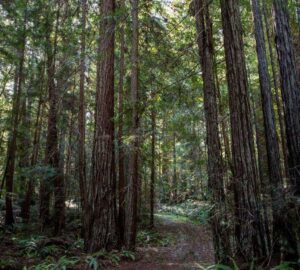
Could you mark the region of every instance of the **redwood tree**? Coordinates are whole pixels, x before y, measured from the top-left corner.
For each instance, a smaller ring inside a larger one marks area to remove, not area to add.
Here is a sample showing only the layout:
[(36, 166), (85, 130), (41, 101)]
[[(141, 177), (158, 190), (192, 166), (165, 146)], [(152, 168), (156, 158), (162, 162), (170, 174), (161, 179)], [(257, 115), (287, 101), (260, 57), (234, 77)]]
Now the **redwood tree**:
[(3, 182), (5, 182), (6, 186), (5, 209), (6, 209), (5, 216), (5, 225), (12, 225), (14, 222), (13, 210), (12, 201), (12, 197), (14, 180), (15, 166), (15, 162), (17, 146), (17, 139), (19, 123), (19, 118), (21, 107), (21, 99), (23, 90), (24, 76), (24, 63), (25, 59), (26, 37), (27, 13), (27, 5), (24, 11), (24, 15), (22, 25), (20, 21), (19, 30), (19, 37), (17, 51), (18, 60), (16, 66), (14, 83), (13, 106), (12, 104), (11, 116), (12, 126), (9, 137), (7, 149), (7, 153), (6, 164), (3, 178)]
[(151, 133), (152, 131), (151, 138), (151, 167), (150, 186), (150, 228), (154, 228), (154, 214), (155, 196), (155, 189), (156, 169), (155, 165), (156, 153), (156, 148), (155, 150), (156, 144), (156, 112), (153, 104), (151, 111)]
[(258, 57), (260, 82), (264, 117), (265, 132), (267, 149), (269, 173), (271, 186), (270, 190), (272, 197), (273, 221), (274, 226), (273, 230), (274, 234), (273, 238), (274, 242), (273, 244), (275, 251), (272, 251), (275, 255), (279, 253), (281, 248), (280, 243), (288, 241), (287, 242), (290, 247), (297, 246), (291, 232), (292, 228), (291, 223), (286, 215), (287, 211), (284, 191), (283, 188), (283, 181), (280, 168), (280, 162), (279, 147), (276, 130), (275, 119), (272, 101), (272, 97), (270, 77), (269, 75), (263, 27), (261, 11), (258, 0), (252, 0), (252, 5), (254, 17), (256, 42), (257, 51)]
[(130, 147), (130, 157), (128, 174), (127, 205), (127, 210), (125, 222), (126, 226), (125, 233), (125, 244), (127, 248), (131, 249), (135, 249), (135, 245), (137, 229), (137, 215), (138, 183), (138, 162), (139, 140), (139, 126), (138, 103), (138, 88), (139, 84), (138, 75), (139, 62), (138, 56), (139, 52), (138, 47), (139, 30), (138, 9), (139, 0), (131, 0), (132, 32), (132, 41), (131, 64), (132, 65), (131, 72), (131, 104), (132, 108), (131, 131), (132, 141)]
[[(87, 0), (82, 0), (81, 3), (81, 35), (81, 46), (80, 51), (81, 55), (80, 60), (80, 74), (79, 97), (79, 105), (78, 128), (79, 132), (78, 149), (78, 171), (80, 191), (81, 201), (81, 206), (84, 212), (86, 207), (87, 199), (86, 174), (86, 163), (85, 140), (85, 129), (86, 121), (85, 117), (86, 112), (85, 105), (85, 77), (86, 67), (85, 63), (86, 57), (86, 26), (87, 4)], [(83, 224), (86, 221), (83, 214)]]
[(226, 216), (226, 207), (224, 187), (224, 166), (222, 158), (222, 152), (219, 134), (218, 119), (218, 113), (217, 90), (214, 79), (215, 75), (214, 62), (214, 52), (212, 26), (212, 22), (210, 17), (208, 1), (204, 0), (194, 0), (194, 11), (196, 19), (197, 34), (197, 38), (200, 60), (202, 71), (204, 98), (204, 102), (206, 122), (206, 135), (208, 158), (207, 169), (208, 167), (209, 186), (212, 196), (212, 202), (215, 206), (211, 218), (211, 223), (213, 232), (216, 261), (225, 263), (228, 262), (230, 254), (230, 242), (228, 232), (225, 232)]
[[(291, 34), (288, 17), (288, 10), (287, 2), (283, 0), (273, 0), (273, 4), (275, 20), (275, 39), (281, 77), (281, 83), (282, 97), (284, 105), (285, 120), (288, 154), (288, 164), (291, 189), (292, 196), (300, 197), (300, 89), (298, 81), (296, 64), (294, 51)], [(299, 245), (299, 234), (297, 237), (294, 226), (290, 223), (290, 225), (285, 224), (286, 228), (285, 231), (290, 232), (284, 236), (286, 236), (288, 241), (288, 246), (285, 250), (286, 259), (296, 261), (300, 254)], [(296, 220), (294, 225), (298, 227), (299, 220)], [(295, 217), (299, 214), (293, 213)]]
[(87, 251), (94, 252), (103, 248), (108, 249), (112, 249), (116, 247), (117, 243), (116, 208), (116, 190), (114, 160), (114, 86), (114, 33), (115, 23), (113, 18), (115, 9), (115, 0), (108, 0), (106, 1), (100, 1), (100, 12), (101, 20), (99, 28), (100, 29), (98, 53), (97, 72), (96, 99), (95, 125), (93, 146), (92, 165), (89, 194), (90, 198), (88, 208), (86, 212), (87, 225), (86, 229), (85, 244)]
[[(124, 114), (123, 106), (124, 100), (124, 87), (125, 65), (125, 32), (124, 25), (125, 24), (121, 23), (120, 28), (120, 68), (119, 79), (118, 100), (119, 104), (118, 105), (119, 120), (118, 131), (118, 170), (119, 168), (118, 175), (118, 181), (119, 187), (118, 185), (119, 199), (119, 214), (118, 218), (119, 226), (119, 233), (120, 243), (122, 244), (124, 243), (125, 217), (125, 193), (126, 195), (125, 188), (125, 175), (124, 158), (125, 158), (123, 138)], [(120, 8), (123, 12), (125, 8), (125, 0), (120, 0)]]
[(256, 164), (253, 135), (252, 127), (250, 118), (251, 114), (249, 98), (247, 77), (245, 59), (242, 36), (242, 26), (240, 14), (240, 4), (238, 0), (221, 0), (221, 6), (225, 53), (229, 94), (230, 119), (231, 123), (232, 153), (233, 173), (231, 190), (234, 194), (235, 227), (237, 256), (240, 261), (249, 262), (249, 258), (256, 256), (260, 257), (265, 255), (264, 232), (262, 228), (262, 223), (259, 205), (259, 197), (258, 176)]
[(300, 196), (300, 120), (300, 90), (298, 81), (296, 64), (294, 51), (288, 17), (288, 9), (287, 2), (284, 0), (273, 0), (274, 14), (275, 18), (275, 39), (280, 70), (281, 78), (282, 98), (283, 98), (285, 118), (288, 153), (288, 160), (289, 174), (293, 188), (292, 189), (296, 196)]
[[(47, 60), (46, 66), (47, 80), (48, 98), (49, 106), (47, 120), (48, 118), (47, 130), (47, 134), (45, 156), (45, 163), (51, 170), (50, 175), (45, 178), (40, 187), (40, 215), (42, 227), (49, 226), (50, 220), (50, 202), (51, 190), (53, 190), (55, 195), (54, 208), (54, 230), (55, 234), (60, 234), (65, 225), (65, 205), (64, 184), (64, 180), (62, 176), (62, 172), (60, 171), (59, 160), (58, 137), (57, 123), (58, 101), (58, 90), (55, 81), (56, 67), (55, 63), (57, 48), (58, 31), (60, 15), (60, 4), (58, 0), (55, 16), (55, 27), (53, 24), (50, 12), (47, 9), (46, 20), (46, 52)], [(51, 34), (54, 27), (54, 40), (51, 39)]]

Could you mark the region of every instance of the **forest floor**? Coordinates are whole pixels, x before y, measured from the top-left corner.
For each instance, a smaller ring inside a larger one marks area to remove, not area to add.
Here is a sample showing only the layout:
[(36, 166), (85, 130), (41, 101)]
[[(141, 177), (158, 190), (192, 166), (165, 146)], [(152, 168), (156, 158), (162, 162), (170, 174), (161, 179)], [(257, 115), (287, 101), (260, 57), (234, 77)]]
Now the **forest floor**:
[(83, 241), (80, 236), (80, 220), (77, 212), (68, 211), (68, 229), (61, 237), (52, 237), (50, 232), (41, 233), (35, 223), (28, 226), (18, 223), (11, 231), (0, 226), (0, 269), (11, 270), (92, 270), (165, 270), (204, 269), (208, 266), (213, 264), (213, 247), (211, 234), (207, 220), (207, 205), (197, 202), (190, 201), (180, 205), (170, 206), (163, 206), (155, 216), (155, 229), (148, 229), (148, 214), (142, 220), (137, 238), (137, 249), (135, 253), (125, 250), (108, 252), (101, 250), (93, 254), (85, 254), (83, 248)]
[(165, 214), (156, 215), (157, 219), (156, 230), (162, 235), (169, 235), (174, 240), (173, 243), (167, 246), (161, 246), (157, 247), (153, 246), (141, 247), (137, 249), (137, 261), (124, 261), (117, 267), (109, 268), (109, 270), (117, 269), (124, 270), (170, 270), (203, 269), (207, 266), (213, 264), (214, 260), (212, 238), (211, 233), (208, 226), (204, 224), (195, 224), (191, 221), (177, 216)]

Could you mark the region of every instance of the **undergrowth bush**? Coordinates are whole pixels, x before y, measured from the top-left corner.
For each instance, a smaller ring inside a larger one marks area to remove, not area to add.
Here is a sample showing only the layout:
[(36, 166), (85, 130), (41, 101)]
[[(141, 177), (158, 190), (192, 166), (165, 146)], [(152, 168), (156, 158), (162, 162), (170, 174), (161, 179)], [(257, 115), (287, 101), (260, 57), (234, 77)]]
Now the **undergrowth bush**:
[(209, 217), (209, 213), (211, 209), (211, 206), (204, 202), (192, 200), (190, 199), (182, 203), (174, 205), (161, 205), (159, 213), (160, 212), (169, 213), (171, 214), (183, 216), (187, 217), (191, 220), (197, 222), (195, 223), (206, 224), (207, 222)]
[(162, 234), (156, 231), (150, 230), (140, 230), (137, 235), (137, 242), (138, 246), (146, 247), (149, 246), (153, 246), (157, 247), (159, 246), (163, 246), (163, 247), (172, 245), (175, 241), (174, 236), (173, 238), (172, 234)]

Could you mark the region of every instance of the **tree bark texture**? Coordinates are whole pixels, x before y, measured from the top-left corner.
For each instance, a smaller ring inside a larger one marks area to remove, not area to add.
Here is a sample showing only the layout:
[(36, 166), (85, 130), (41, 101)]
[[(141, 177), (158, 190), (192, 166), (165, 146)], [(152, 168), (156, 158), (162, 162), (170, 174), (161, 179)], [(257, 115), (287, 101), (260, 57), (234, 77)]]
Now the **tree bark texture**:
[(222, 152), (219, 134), (218, 119), (218, 113), (217, 90), (215, 83), (214, 58), (212, 23), (209, 12), (208, 0), (194, 0), (198, 47), (199, 49), (200, 62), (202, 69), (205, 114), (206, 122), (206, 135), (208, 158), (207, 168), (208, 172), (209, 189), (212, 195), (212, 202), (214, 205), (214, 210), (211, 216), (211, 224), (212, 228), (216, 261), (223, 263), (228, 263), (231, 251), (230, 250), (230, 235), (225, 231), (226, 217), (226, 205), (224, 187), (224, 176), (225, 170), (222, 158)]
[(155, 189), (156, 169), (155, 165), (156, 155), (156, 148), (155, 150), (156, 144), (156, 115), (155, 108), (152, 108), (151, 115), (151, 127), (152, 131), (151, 140), (151, 162), (150, 191), (150, 228), (154, 228), (154, 215), (155, 197)]
[(12, 202), (15, 166), (15, 161), (17, 146), (17, 138), (19, 123), (19, 119), (24, 79), (24, 72), (23, 72), (25, 57), (26, 34), (27, 16), (27, 9), (25, 7), (23, 24), (20, 28), (21, 36), (19, 46), (17, 49), (17, 53), (19, 60), (16, 66), (14, 85), (14, 91), (12, 113), (12, 119), (11, 117), (12, 125), (12, 129), (10, 133), (10, 137), (8, 142), (7, 153), (6, 165), (4, 173), (4, 177), (3, 181), (5, 182), (6, 188), (5, 205), (6, 209), (5, 216), (5, 225), (13, 225), (14, 221)]
[[(119, 231), (120, 245), (124, 244), (125, 217), (125, 193), (126, 195), (125, 188), (126, 190), (125, 181), (125, 165), (124, 160), (125, 156), (124, 149), (123, 137), (124, 115), (124, 111), (123, 107), (124, 99), (124, 87), (125, 65), (125, 31), (124, 26), (122, 23), (120, 26), (120, 67), (118, 95), (118, 103), (119, 101), (118, 108), (119, 117), (118, 134), (118, 164), (119, 172), (118, 176), (119, 176), (118, 182), (119, 186), (118, 185), (119, 199), (119, 215), (118, 219), (119, 225)], [(120, 8), (123, 9), (125, 8), (125, 0), (120, 0)]]
[(132, 31), (132, 41), (131, 64), (132, 65), (131, 72), (131, 95), (132, 117), (131, 131), (132, 141), (130, 147), (130, 152), (129, 171), (128, 173), (129, 175), (127, 191), (127, 211), (125, 223), (126, 225), (125, 240), (125, 244), (127, 248), (133, 250), (135, 249), (135, 245), (137, 229), (137, 215), (138, 193), (138, 183), (139, 179), (138, 170), (139, 142), (139, 121), (138, 104), (139, 94), (138, 96), (139, 88), (139, 81), (138, 77), (139, 69), (139, 49), (138, 45), (139, 35), (139, 21), (138, 17), (139, 9), (139, 0), (131, 0)]
[(283, 98), (285, 118), (287, 142), (288, 154), (288, 160), (290, 183), (292, 186), (292, 191), (296, 196), (300, 196), (300, 90), (297, 77), (297, 73), (295, 57), (291, 34), (288, 17), (287, 3), (283, 0), (273, 0), (275, 27), (275, 39), (277, 52), (279, 63), (281, 78), (282, 98)]
[(242, 261), (249, 262), (249, 258), (255, 256), (260, 257), (265, 255), (264, 231), (261, 227), (262, 222), (261, 219), (259, 201), (258, 175), (256, 165), (253, 134), (251, 122), (251, 115), (245, 59), (243, 47), (241, 17), (240, 19), (239, 1), (235, 0), (221, 0), (221, 7), (224, 38), (226, 64), (227, 68), (227, 76), (229, 91), (229, 101), (231, 125), (232, 150), (233, 162), (233, 175), (232, 184), (235, 200), (235, 226), (237, 257)]
[(92, 171), (90, 183), (90, 199), (87, 214), (87, 233), (85, 243), (87, 251), (94, 252), (103, 248), (109, 250), (115, 248), (117, 244), (116, 204), (116, 188), (114, 166), (114, 76), (114, 35), (115, 23), (113, 18), (115, 9), (115, 0), (109, 0), (107, 1), (100, 1), (100, 13), (101, 17), (99, 41), (97, 71), (96, 102), (95, 125), (93, 148), (92, 165)]

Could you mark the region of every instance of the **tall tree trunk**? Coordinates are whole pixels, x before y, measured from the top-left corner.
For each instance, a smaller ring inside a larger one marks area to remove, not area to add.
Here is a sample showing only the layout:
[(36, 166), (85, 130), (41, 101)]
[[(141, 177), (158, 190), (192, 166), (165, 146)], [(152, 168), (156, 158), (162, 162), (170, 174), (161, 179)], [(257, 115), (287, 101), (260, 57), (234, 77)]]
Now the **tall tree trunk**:
[[(284, 106), (286, 131), (287, 141), (289, 174), (291, 187), (291, 191), (296, 197), (300, 196), (300, 90), (298, 82), (295, 57), (288, 18), (287, 2), (283, 0), (273, 0), (273, 4), (275, 20), (275, 39), (280, 70), (281, 78), (282, 95)], [(290, 235), (287, 235), (290, 247), (285, 250), (286, 259), (296, 261), (300, 254), (299, 245), (296, 239), (295, 232), (291, 232)], [(292, 230), (294, 228), (286, 228)], [(294, 213), (296, 217), (298, 215)], [(299, 221), (294, 222), (298, 223)]]
[(216, 63), (214, 63), (215, 68), (214, 69), (215, 81), (215, 85), (217, 93), (217, 98), (219, 102), (219, 112), (221, 120), (221, 132), (223, 140), (225, 156), (226, 157), (226, 161), (228, 165), (228, 169), (232, 170), (232, 160), (230, 148), (230, 144), (228, 128), (228, 123), (226, 115), (225, 106), (224, 102), (222, 99), (220, 88), (219, 80), (216, 67)]
[[(273, 221), (274, 227), (273, 229), (274, 233), (274, 241), (273, 245), (275, 249), (274, 253), (276, 254), (280, 253), (280, 244), (277, 239), (281, 239), (281, 241), (289, 241), (289, 234), (290, 229), (285, 224), (290, 224), (286, 215), (286, 205), (283, 187), (283, 181), (280, 168), (280, 162), (279, 147), (276, 130), (275, 119), (272, 101), (272, 94), (270, 78), (268, 70), (268, 66), (263, 28), (262, 16), (258, 0), (252, 0), (252, 4), (253, 10), (255, 27), (256, 45), (258, 57), (261, 93), (263, 106), (264, 121), (266, 142), (267, 148), (268, 162), (270, 181), (272, 188), (269, 192), (271, 193), (272, 197)], [(294, 242), (287, 244), (293, 246)]]
[(57, 44), (58, 27), (59, 23), (60, 13), (59, 9), (60, 5), (58, 4), (56, 15), (56, 23), (53, 44), (50, 37), (52, 28), (49, 16), (47, 19), (46, 26), (47, 31), (46, 36), (47, 46), (46, 51), (47, 57), (48, 95), (49, 107), (48, 114), (47, 135), (45, 155), (45, 163), (52, 171), (52, 175), (43, 181), (40, 188), (40, 216), (42, 228), (49, 226), (50, 216), (50, 207), (51, 183), (53, 183), (55, 196), (54, 207), (54, 233), (59, 235), (64, 227), (65, 217), (65, 205), (64, 182), (60, 169), (59, 162), (58, 136), (57, 125), (57, 112), (58, 94), (57, 87), (55, 84), (55, 74), (56, 70), (55, 63)]
[(230, 241), (228, 232), (225, 232), (224, 224), (226, 223), (226, 205), (224, 187), (224, 165), (222, 159), (222, 152), (219, 134), (218, 117), (217, 88), (215, 84), (214, 59), (214, 49), (213, 42), (212, 23), (209, 12), (208, 0), (194, 0), (196, 23), (198, 38), (197, 37), (199, 51), (200, 61), (202, 69), (204, 100), (206, 123), (206, 136), (208, 156), (208, 164), (207, 164), (209, 183), (209, 187), (212, 194), (211, 199), (215, 206), (211, 218), (211, 223), (212, 227), (216, 262), (228, 263), (231, 252), (230, 251)]
[[(22, 111), (21, 112), (22, 115), (20, 115), (21, 127), (24, 131), (20, 133), (20, 145), (18, 146), (20, 155), (19, 163), (18, 167), (22, 170), (23, 170), (29, 167), (30, 163), (31, 139), (31, 119), (32, 101), (32, 97), (28, 90), (26, 94), (27, 95), (23, 99)], [(24, 198), (26, 187), (27, 178), (24, 173), (21, 173), (20, 177), (20, 181), (21, 183), (19, 192), (22, 197)]]
[[(118, 219), (119, 225), (119, 231), (120, 245), (124, 244), (125, 216), (125, 174), (124, 159), (125, 155), (124, 151), (123, 136), (124, 115), (123, 106), (124, 87), (125, 65), (125, 31), (124, 26), (122, 23), (120, 26), (120, 47), (121, 45), (120, 52), (120, 67), (118, 97), (118, 103), (119, 101), (118, 108), (119, 117), (118, 134), (118, 154), (119, 182), (118, 193), (119, 191), (119, 215)], [(125, 9), (125, 0), (120, 0), (120, 8), (121, 10)]]
[(48, 128), (50, 128), (50, 131), (48, 131), (47, 144), (49, 147), (48, 157), (51, 165), (55, 168), (56, 174), (54, 178), (54, 211), (53, 215), (54, 223), (54, 234), (59, 235), (65, 227), (65, 188), (64, 175), (61, 169), (60, 164), (60, 154), (58, 142), (58, 132), (57, 128), (58, 122), (57, 118), (58, 106), (59, 92), (57, 88), (59, 81), (56, 86), (54, 81), (56, 70), (55, 62), (57, 49), (58, 35), (60, 20), (60, 12), (62, 4), (61, 0), (57, 0), (58, 2), (58, 9), (56, 15), (56, 21), (53, 51), (52, 65), (50, 69), (51, 78), (50, 83), (51, 84), (49, 89), (51, 93), (50, 102), (50, 108), (49, 119)]
[(247, 262), (254, 256), (260, 257), (265, 255), (265, 244), (262, 235), (264, 235), (261, 224), (262, 224), (259, 206), (259, 200), (258, 175), (256, 165), (254, 146), (253, 133), (250, 118), (251, 114), (248, 90), (248, 86), (242, 35), (242, 27), (240, 15), (240, 5), (238, 0), (221, 0), (222, 21), (223, 25), (225, 52), (227, 71), (227, 76), (229, 91), (229, 100), (231, 123), (232, 151), (233, 159), (233, 181), (232, 185), (235, 199), (235, 225), (237, 256), (241, 261)]
[(3, 182), (4, 181), (6, 185), (5, 208), (6, 206), (5, 219), (5, 225), (12, 225), (14, 222), (12, 202), (13, 184), (14, 180), (15, 164), (15, 160), (17, 144), (17, 136), (19, 124), (19, 116), (20, 112), (21, 100), (23, 89), (24, 76), (23, 72), (25, 57), (26, 34), (27, 16), (27, 6), (24, 12), (24, 17), (23, 24), (21, 27), (21, 36), (19, 46), (17, 50), (19, 61), (17, 65), (16, 70), (14, 85), (14, 93), (12, 111), (12, 129), (10, 133), (7, 150), (7, 156)]
[(256, 107), (258, 102), (261, 108), (263, 106), (259, 97), (254, 98), (252, 92), (251, 96), (253, 124), (254, 124), (257, 153), (258, 168), (260, 184), (260, 189), (259, 193), (261, 194), (261, 213), (264, 227), (266, 231), (265, 237), (266, 243), (266, 249), (268, 256), (270, 251), (272, 235), (271, 234), (271, 226), (270, 222), (272, 221), (269, 214), (270, 212), (270, 183), (268, 161), (266, 140), (265, 137), (265, 130), (263, 118), (263, 113), (261, 109)]
[(131, 0), (132, 31), (132, 43), (131, 62), (132, 66), (131, 71), (131, 95), (132, 117), (132, 123), (131, 130), (132, 140), (130, 149), (131, 149), (129, 165), (129, 172), (127, 199), (127, 211), (125, 223), (126, 225), (125, 240), (125, 244), (128, 249), (134, 250), (135, 246), (137, 229), (137, 218), (138, 188), (138, 166), (139, 144), (139, 121), (138, 106), (139, 94), (138, 96), (139, 88), (139, 81), (138, 77), (139, 65), (139, 49), (138, 45), (139, 35), (139, 21), (138, 17), (139, 9), (139, 0)]
[(92, 168), (90, 191), (91, 198), (89, 204), (90, 211), (87, 212), (88, 227), (86, 228), (87, 232), (85, 243), (88, 252), (94, 252), (103, 248), (109, 250), (115, 248), (117, 244), (116, 208), (116, 193), (114, 159), (114, 86), (114, 35), (115, 23), (113, 18), (115, 9), (115, 0), (108, 0), (106, 1), (100, 1), (100, 13), (101, 17), (98, 53), (97, 76), (95, 126), (93, 147)]
[(151, 113), (151, 127), (152, 131), (151, 140), (151, 169), (150, 196), (150, 228), (154, 228), (154, 213), (155, 195), (155, 188), (156, 170), (155, 163), (156, 157), (156, 153), (155, 149), (156, 143), (156, 114), (154, 106), (154, 104)]
[(288, 177), (288, 157), (286, 137), (285, 130), (284, 115), (282, 110), (282, 106), (280, 98), (277, 76), (275, 61), (271, 39), (272, 39), (268, 21), (266, 8), (266, 4), (265, 0), (263, 1), (262, 10), (265, 24), (267, 36), (268, 45), (270, 58), (271, 66), (272, 70), (273, 82), (275, 93), (275, 99), (277, 108), (279, 125), (280, 129), (280, 137), (282, 150), (282, 154), (284, 163), (284, 170), (283, 170), (285, 177)]
[(288, 18), (287, 3), (283, 0), (273, 0), (274, 13), (275, 19), (275, 32), (276, 36), (275, 39), (280, 69), (282, 90), (282, 94), (284, 106), (288, 154), (289, 173), (292, 186), (296, 196), (300, 196), (300, 172), (299, 168), (300, 164), (300, 90), (297, 79), (297, 75), (295, 57)]
[(171, 195), (170, 195), (169, 176), (168, 159), (168, 155), (166, 147), (167, 143), (166, 124), (166, 121), (163, 117), (162, 124), (162, 147), (161, 151), (162, 159), (162, 173), (163, 191), (163, 195), (162, 202), (165, 203), (169, 203)]
[[(43, 101), (43, 94), (41, 94), (38, 104), (37, 116), (36, 116), (34, 136), (32, 146), (32, 151), (30, 163), (31, 167), (35, 166), (38, 158), (38, 156), (40, 145), (40, 138), (42, 126), (43, 119), (44, 107), (42, 109)], [(31, 201), (33, 196), (34, 190), (34, 182), (32, 178), (29, 179), (29, 180), (27, 189), (24, 201), (22, 207), (21, 212), (21, 216), (23, 220), (24, 224), (29, 222)], [(42, 93), (43, 86), (42, 82), (41, 93)], [(44, 72), (44, 69), (42, 69), (42, 72)], [(44, 77), (43, 75), (42, 78)]]
[(287, 3), (283, 0), (274, 0), (273, 3), (275, 19), (275, 39), (280, 70), (281, 78), (282, 95), (284, 106), (286, 130), (288, 153), (288, 158), (289, 174), (295, 195), (300, 196), (300, 172), (299, 168), (300, 164), (300, 91), (297, 79), (296, 62), (288, 18)]
[[(85, 77), (86, 67), (85, 63), (86, 57), (86, 26), (87, 4), (87, 0), (81, 0), (81, 25), (82, 29), (81, 36), (80, 69), (79, 102), (78, 130), (79, 130), (78, 155), (78, 173), (80, 190), (81, 204), (82, 212), (84, 213), (86, 210), (87, 195), (86, 174), (86, 163), (85, 140), (85, 125), (86, 121), (85, 92)], [(86, 228), (86, 219), (84, 218), (84, 214), (82, 214), (83, 227)], [(87, 232), (83, 229), (83, 234), (84, 233)]]

